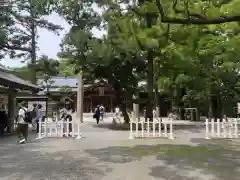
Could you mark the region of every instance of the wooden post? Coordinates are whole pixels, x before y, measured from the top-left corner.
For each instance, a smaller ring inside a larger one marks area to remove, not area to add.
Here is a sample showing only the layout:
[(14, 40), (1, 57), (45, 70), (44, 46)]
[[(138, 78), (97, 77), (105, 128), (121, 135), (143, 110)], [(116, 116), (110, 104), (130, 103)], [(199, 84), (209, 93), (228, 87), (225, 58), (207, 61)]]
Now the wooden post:
[(90, 96), (90, 106), (91, 110), (90, 108), (90, 113), (94, 112), (93, 111), (92, 100), (92, 96)]
[(15, 99), (16, 95), (14, 89), (10, 88), (9, 87), (8, 96), (8, 121), (7, 132), (9, 132), (9, 133), (13, 132), (14, 128), (15, 117), (16, 113), (16, 97)]
[(110, 97), (110, 112), (113, 112), (114, 107), (113, 109), (113, 103), (112, 99), (113, 99), (111, 95)]
[(78, 75), (78, 83), (77, 98), (77, 117), (81, 118), (80, 119), (80, 122), (83, 123), (83, 85), (82, 70)]

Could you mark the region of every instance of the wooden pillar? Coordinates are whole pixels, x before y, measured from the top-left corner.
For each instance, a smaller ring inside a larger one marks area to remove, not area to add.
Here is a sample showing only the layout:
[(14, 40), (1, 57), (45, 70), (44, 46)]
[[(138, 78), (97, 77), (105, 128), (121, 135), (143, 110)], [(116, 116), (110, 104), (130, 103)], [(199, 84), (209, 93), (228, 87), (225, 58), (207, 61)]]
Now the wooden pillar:
[(77, 117), (81, 118), (80, 119), (81, 124), (83, 121), (83, 87), (84, 83), (83, 85), (82, 70), (78, 75), (78, 83), (77, 98)]
[(14, 129), (14, 123), (16, 108), (15, 94), (14, 89), (10, 88), (9, 87), (8, 96), (8, 123), (7, 132), (9, 132), (9, 133), (13, 131)]
[(113, 112), (113, 107), (112, 96), (108, 96), (110, 97), (110, 112)]
[(90, 112), (92, 113), (93, 112), (92, 101), (92, 96), (90, 96), (90, 109), (91, 107)]

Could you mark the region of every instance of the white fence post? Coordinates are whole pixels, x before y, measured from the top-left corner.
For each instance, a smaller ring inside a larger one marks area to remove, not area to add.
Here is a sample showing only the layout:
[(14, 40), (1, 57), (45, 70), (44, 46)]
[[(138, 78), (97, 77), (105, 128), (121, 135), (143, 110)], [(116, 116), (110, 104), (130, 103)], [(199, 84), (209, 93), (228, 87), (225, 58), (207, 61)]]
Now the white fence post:
[(58, 132), (59, 124), (57, 120), (58, 119), (55, 120), (56, 126), (56, 130), (55, 134), (56, 132), (56, 136), (57, 138), (59, 133)]
[(211, 120), (211, 136), (214, 137), (215, 135), (215, 123), (213, 117)]
[(71, 121), (72, 125), (72, 129), (71, 136), (74, 137), (75, 137), (75, 121), (73, 120)]
[(220, 119), (217, 119), (217, 137), (221, 137), (221, 133), (220, 124)]
[(235, 138), (238, 138), (239, 134), (238, 136), (238, 119), (236, 119), (238, 118), (234, 119), (234, 132)]
[(82, 138), (80, 128), (80, 120), (77, 121), (78, 128), (76, 129), (78, 129), (78, 133), (76, 139), (81, 139)]
[(47, 119), (45, 119), (44, 123), (43, 121), (44, 125), (44, 137), (47, 137), (48, 134), (47, 129)]
[(170, 128), (169, 126), (170, 132), (169, 137), (170, 139), (174, 139), (173, 134), (173, 127), (172, 118), (170, 118), (169, 120), (169, 124)]
[(42, 139), (42, 121), (40, 119), (38, 123), (37, 121), (39, 127), (38, 130), (38, 135), (37, 139)]
[(52, 127), (53, 123), (51, 122), (49, 122), (49, 136), (52, 137), (52, 133), (53, 125)]
[(136, 128), (135, 126), (136, 130), (136, 134), (135, 137), (139, 137), (139, 121), (137, 117), (136, 117), (135, 121), (136, 119), (135, 123), (136, 121)]
[(232, 121), (229, 117), (227, 120), (228, 130), (228, 137), (231, 138), (232, 138), (232, 124), (233, 126)]
[(147, 118), (147, 137), (150, 137), (150, 120), (151, 119)]
[(141, 121), (141, 136), (144, 137), (144, 121)]
[(162, 122), (164, 123), (164, 136), (167, 137), (167, 123), (166, 122)]
[(131, 119), (130, 122), (130, 130), (129, 139), (134, 139), (133, 136), (133, 130), (132, 123), (133, 123)]
[(162, 120), (160, 118), (158, 121), (158, 137), (161, 137), (162, 135), (161, 128)]
[(226, 126), (227, 128), (227, 123), (225, 117), (222, 122), (223, 133), (223, 137), (226, 138), (227, 136), (227, 130)]
[(209, 121), (210, 120), (206, 119), (205, 124), (205, 129), (206, 127), (205, 132), (205, 139), (210, 139), (209, 136)]
[(156, 135), (155, 129), (156, 127), (155, 128), (156, 119), (153, 119), (153, 127), (152, 125), (153, 132), (153, 136), (155, 139)]
[(60, 129), (61, 127), (60, 132), (60, 136), (63, 137), (64, 135), (64, 124), (63, 119), (61, 119), (60, 124)]

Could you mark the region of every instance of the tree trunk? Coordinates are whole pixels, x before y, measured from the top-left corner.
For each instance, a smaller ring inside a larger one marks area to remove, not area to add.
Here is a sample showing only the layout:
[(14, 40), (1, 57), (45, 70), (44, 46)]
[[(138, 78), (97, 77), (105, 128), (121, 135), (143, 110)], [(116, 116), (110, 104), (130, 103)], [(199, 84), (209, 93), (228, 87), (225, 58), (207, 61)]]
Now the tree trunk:
[(130, 119), (127, 112), (126, 104), (124, 103), (123, 102), (121, 98), (122, 96), (121, 97), (122, 93), (120, 87), (120, 86), (115, 84), (114, 87), (116, 94), (116, 100), (117, 104), (120, 108), (120, 109), (122, 112), (122, 114), (124, 118), (124, 123), (129, 123), (130, 121)]
[(130, 119), (127, 112), (126, 104), (122, 103), (120, 103), (120, 108), (122, 112), (123, 118), (124, 116), (124, 123), (128, 124), (130, 121)]
[[(148, 49), (147, 54), (147, 58), (148, 62), (147, 63), (147, 86), (148, 98), (146, 110), (146, 117), (151, 119), (152, 121), (153, 117), (153, 113), (154, 96), (154, 91), (153, 93), (154, 85), (154, 66), (153, 61), (154, 63), (153, 51), (150, 49)], [(146, 18), (147, 28), (151, 28), (152, 26), (152, 22), (153, 18), (152, 15), (148, 14), (147, 13)]]
[(35, 18), (34, 20), (35, 15), (33, 8), (31, 8), (31, 19), (32, 17), (30, 29), (31, 29), (31, 77), (32, 75), (31, 79), (33, 84), (36, 84), (37, 83), (36, 70), (36, 32), (37, 28), (36, 30)]
[(155, 100), (156, 114), (157, 117), (160, 117), (160, 111), (159, 98), (158, 88), (155, 82)]
[(213, 118), (213, 109), (212, 98), (213, 97), (209, 96), (208, 101), (209, 106), (208, 113), (208, 117), (209, 119)]

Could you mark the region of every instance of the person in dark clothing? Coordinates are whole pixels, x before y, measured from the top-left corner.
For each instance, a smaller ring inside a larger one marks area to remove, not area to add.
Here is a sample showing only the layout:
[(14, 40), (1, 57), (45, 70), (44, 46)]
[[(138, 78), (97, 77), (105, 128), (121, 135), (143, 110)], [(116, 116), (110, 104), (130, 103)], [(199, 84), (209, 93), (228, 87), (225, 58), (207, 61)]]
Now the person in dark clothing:
[(7, 120), (8, 120), (6, 111), (4, 110), (0, 110), (0, 136), (3, 136), (4, 135), (4, 131), (7, 126)]
[(38, 108), (36, 103), (33, 104), (33, 109), (31, 113), (32, 119), (32, 126), (33, 130), (32, 128), (33, 131), (37, 130), (37, 126), (36, 128), (37, 124), (36, 120), (37, 114), (37, 112)]
[(95, 120), (96, 118), (97, 124), (99, 124), (100, 116), (100, 106), (98, 105), (95, 110), (94, 115)]

